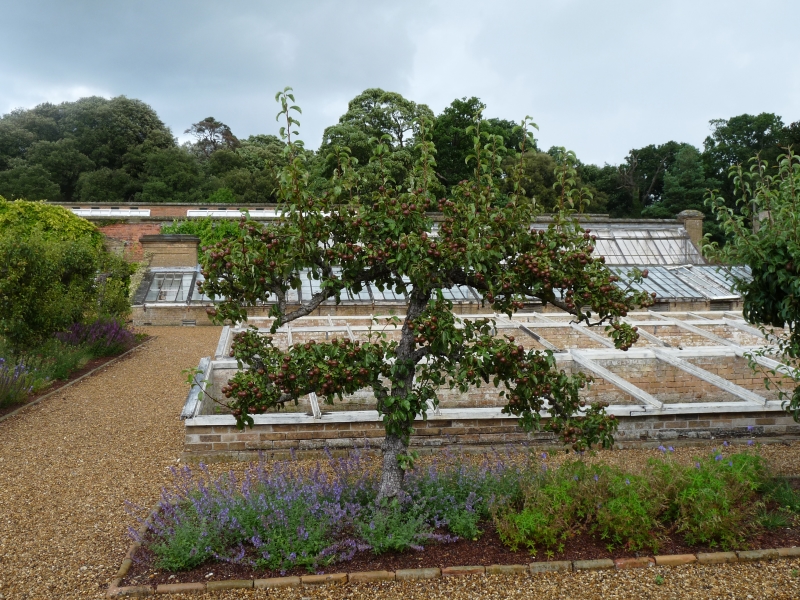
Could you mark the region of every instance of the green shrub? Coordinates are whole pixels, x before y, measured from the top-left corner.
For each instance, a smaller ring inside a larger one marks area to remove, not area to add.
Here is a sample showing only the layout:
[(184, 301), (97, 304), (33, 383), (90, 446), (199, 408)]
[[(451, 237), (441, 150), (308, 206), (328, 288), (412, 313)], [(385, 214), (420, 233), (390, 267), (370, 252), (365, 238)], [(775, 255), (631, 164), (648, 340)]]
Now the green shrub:
[(9, 235), (0, 236), (0, 303), (4, 307), (0, 314), (0, 334), (17, 350), (36, 345), (51, 334), (81, 320), (92, 305), (95, 295), (95, 279), (97, 259), (97, 251), (88, 243), (81, 241), (58, 241), (44, 238), (41, 233), (35, 232), (25, 239)]
[(97, 278), (97, 297), (94, 314), (98, 318), (123, 320), (130, 316), (131, 309), (131, 280), (133, 273), (137, 270), (137, 265), (126, 262), (121, 256), (108, 252), (101, 253), (99, 264), (99, 272)]
[(760, 456), (747, 453), (738, 453), (727, 456), (715, 451), (709, 456), (696, 460), (693, 467), (680, 466), (671, 461), (654, 461), (650, 465), (659, 472), (663, 483), (667, 506), (662, 519), (674, 525), (676, 531), (683, 534), (687, 543), (691, 545), (702, 544), (714, 547), (731, 548), (739, 544), (754, 530), (761, 504), (757, 502), (757, 491), (769, 480), (765, 463)]
[(62, 206), (54, 205), (39, 201), (35, 202), (23, 200), (8, 201), (0, 195), (0, 231), (17, 239), (25, 239), (37, 233), (44, 239), (50, 239), (61, 241), (84, 242), (98, 251), (102, 250), (103, 240), (102, 234), (91, 222), (76, 215)]
[(201, 218), (203, 219), (175, 221), (171, 224), (162, 226), (161, 234), (177, 234), (194, 235), (200, 238), (200, 246), (209, 246), (238, 235), (238, 220), (213, 220), (210, 218)]
[(0, 198), (0, 330), (0, 336), (10, 344), (15, 353), (28, 351), (56, 332), (88, 319), (104, 318), (125, 319), (130, 313), (129, 286), (131, 268), (122, 258), (104, 251), (102, 237), (95, 226), (61, 207), (39, 202), (16, 201), (10, 202)]
[(586, 510), (586, 499), (582, 493), (582, 482), (586, 473), (585, 464), (577, 463), (568, 463), (557, 469), (549, 470), (544, 464), (542, 473), (533, 475), (524, 476), (521, 485), (522, 506), (516, 511), (513, 504), (495, 507), (495, 521), (501, 540), (515, 550), (521, 547), (527, 547), (535, 555), (537, 547), (544, 547), (549, 550), (556, 548), (561, 551), (565, 542), (580, 526), (580, 521)]
[[(521, 493), (517, 498), (494, 509), (494, 520), (501, 539), (513, 549), (525, 546), (534, 553), (539, 548), (562, 551), (566, 540), (577, 532), (588, 530), (610, 547), (623, 546), (632, 552), (646, 548), (656, 553), (666, 527), (682, 534), (688, 544), (730, 547), (740, 543), (762, 523), (766, 527), (782, 521), (774, 514), (765, 515), (763, 502), (759, 502), (758, 495), (769, 479), (764, 460), (755, 454), (739, 453), (724, 457), (721, 453), (696, 461), (694, 466), (684, 466), (673, 461), (664, 448), (665, 458), (650, 461), (648, 470), (642, 474), (629, 473), (618, 468), (605, 466), (592, 467), (580, 462), (567, 462), (558, 468), (533, 474), (530, 467), (522, 473)], [(776, 495), (793, 507), (796, 499), (783, 488), (774, 488)]]
[(626, 474), (615, 469), (603, 467), (590, 479), (597, 484), (596, 496), (598, 501), (590, 529), (610, 546), (625, 546), (628, 550), (637, 551), (646, 547), (655, 553), (659, 547), (661, 525), (659, 517), (664, 507), (663, 497), (658, 486), (651, 478), (638, 475)]

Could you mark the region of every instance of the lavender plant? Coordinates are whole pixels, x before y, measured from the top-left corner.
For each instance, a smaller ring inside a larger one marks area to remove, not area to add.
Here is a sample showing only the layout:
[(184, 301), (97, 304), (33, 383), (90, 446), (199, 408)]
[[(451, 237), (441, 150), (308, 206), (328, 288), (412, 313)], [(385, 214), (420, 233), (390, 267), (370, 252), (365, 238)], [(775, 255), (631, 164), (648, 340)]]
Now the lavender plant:
[(8, 406), (22, 402), (33, 389), (33, 375), (24, 363), (15, 363), (0, 357), (0, 408), (4, 408)]
[(467, 468), (458, 463), (409, 475), (409, 492), (377, 505), (379, 478), (356, 454), (346, 459), (329, 458), (327, 464), (305, 473), (299, 473), (288, 463), (276, 463), (268, 467), (263, 461), (248, 468), (240, 481), (233, 472), (214, 479), (203, 464), (196, 475), (189, 466), (173, 470), (174, 485), (161, 493), (160, 510), (144, 540), (157, 557), (158, 567), (170, 570), (189, 570), (209, 560), (218, 560), (278, 571), (300, 566), (312, 571), (326, 565), (350, 559), (357, 551), (370, 550), (379, 554), (391, 550), (422, 549), (426, 543), (455, 541), (461, 535), (478, 536), (477, 522), (488, 515), (488, 502), (507, 481), (505, 466), (501, 464)]
[(74, 346), (86, 346), (94, 357), (110, 356), (121, 353), (132, 345), (135, 338), (134, 334), (121, 323), (114, 319), (101, 318), (89, 323), (75, 323), (68, 330), (56, 334), (56, 338), (65, 343)]
[(330, 459), (308, 472), (289, 462), (250, 465), (240, 480), (233, 472), (214, 478), (202, 464), (196, 474), (188, 466), (173, 470), (175, 480), (170, 490), (163, 490), (157, 515), (142, 541), (155, 555), (157, 566), (170, 571), (192, 569), (208, 561), (222, 561), (278, 572), (301, 566), (312, 572), (331, 564), (351, 559), (357, 552), (420, 551), (431, 542), (445, 543), (461, 538), (476, 539), (492, 517), (502, 540), (514, 549), (563, 551), (565, 542), (579, 531), (590, 533), (610, 546), (636, 551), (646, 547), (656, 552), (665, 529), (681, 532), (690, 544), (733, 546), (758, 524), (759, 493), (782, 503), (788, 512), (799, 503), (781, 490), (763, 487), (769, 478), (762, 459), (751, 452), (726, 454), (726, 448), (687, 467), (671, 458), (672, 449), (663, 449), (664, 455), (641, 474), (575, 460), (548, 469), (548, 462), (532, 455), (522, 462), (498, 455), (479, 464), (446, 456), (427, 467), (414, 469), (406, 476), (404, 490), (393, 498), (379, 500), (380, 474), (357, 454), (345, 459)]

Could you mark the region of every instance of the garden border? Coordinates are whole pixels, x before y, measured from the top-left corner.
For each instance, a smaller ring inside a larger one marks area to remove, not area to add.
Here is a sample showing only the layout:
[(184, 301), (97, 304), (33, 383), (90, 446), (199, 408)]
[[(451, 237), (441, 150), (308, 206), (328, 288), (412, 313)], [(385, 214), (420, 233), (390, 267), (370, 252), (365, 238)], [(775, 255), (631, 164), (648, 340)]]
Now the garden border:
[(0, 423), (30, 407), (34, 406), (55, 394), (62, 391), (79, 382), (93, 375), (98, 371), (111, 365), (138, 349), (142, 347), (157, 336), (148, 336), (147, 338), (130, 349), (93, 369), (90, 371), (50, 392), (49, 392), (30, 402), (24, 404), (15, 410), (0, 417)]
[[(510, 575), (609, 570), (622, 570), (660, 566), (676, 566), (695, 563), (705, 565), (755, 562), (765, 560), (800, 558), (800, 547), (675, 555), (661, 555), (612, 559), (535, 562), (526, 564), (475, 566), (457, 566), (438, 568), (403, 569), (395, 571), (375, 571), (282, 577), (250, 580), (229, 580), (166, 584), (133, 586), (119, 586), (132, 565), (134, 554), (141, 547), (141, 542), (133, 541), (130, 546), (115, 577), (110, 581), (106, 595), (107, 598), (144, 597), (160, 594), (197, 593), (235, 589), (260, 589), (356, 583), (434, 579), (477, 574), (494, 575)], [(156, 506), (137, 530), (141, 539), (144, 535), (161, 506)]]

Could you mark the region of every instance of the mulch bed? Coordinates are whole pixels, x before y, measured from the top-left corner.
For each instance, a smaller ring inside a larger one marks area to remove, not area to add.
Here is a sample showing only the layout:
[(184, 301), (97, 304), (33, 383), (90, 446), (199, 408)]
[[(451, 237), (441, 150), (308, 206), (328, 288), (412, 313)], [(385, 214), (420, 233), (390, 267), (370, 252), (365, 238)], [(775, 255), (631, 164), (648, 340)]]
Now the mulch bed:
[[(120, 355), (90, 359), (85, 366), (71, 373), (67, 379), (53, 381), (49, 386), (35, 394), (31, 394), (22, 402), (10, 405), (6, 407), (0, 408), (0, 418), (31, 403), (48, 394), (52, 393), (69, 384), (95, 369), (119, 357)], [(127, 352), (139, 346), (150, 338), (149, 336), (133, 344), (133, 345), (122, 353)]]
[[(585, 533), (567, 540), (563, 553), (556, 553), (549, 558), (542, 549), (534, 556), (525, 550), (512, 551), (500, 541), (491, 522), (482, 524), (483, 535), (476, 541), (462, 540), (453, 543), (429, 545), (424, 551), (391, 552), (377, 556), (368, 551), (357, 553), (352, 560), (331, 565), (315, 572), (319, 574), (328, 573), (375, 571), (382, 570), (395, 571), (401, 569), (502, 564), (526, 564), (537, 561), (564, 561), (630, 557), (653, 555), (647, 549), (634, 554), (622, 548), (609, 550), (604, 543)], [(248, 580), (293, 575), (300, 576), (310, 574), (306, 569), (296, 568), (284, 571), (257, 570), (245, 566), (219, 562), (207, 563), (191, 571), (171, 573), (154, 569), (154, 555), (145, 548), (140, 548), (136, 553), (133, 563), (121, 586), (243, 579)], [(800, 546), (800, 526), (761, 533), (748, 540), (747, 549), (763, 549)], [(659, 554), (692, 554), (700, 552), (719, 552), (719, 548), (686, 545), (679, 535), (665, 537), (659, 549)]]

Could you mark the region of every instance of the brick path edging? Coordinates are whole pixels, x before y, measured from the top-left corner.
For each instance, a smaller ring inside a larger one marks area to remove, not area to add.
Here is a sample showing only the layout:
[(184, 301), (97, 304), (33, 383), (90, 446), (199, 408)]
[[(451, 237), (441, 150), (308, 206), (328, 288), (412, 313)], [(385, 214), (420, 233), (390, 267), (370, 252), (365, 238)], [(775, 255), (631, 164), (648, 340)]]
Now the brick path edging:
[[(143, 597), (159, 594), (203, 592), (233, 589), (274, 588), (356, 583), (429, 579), (477, 574), (492, 575), (519, 574), (535, 574), (551, 572), (575, 572), (589, 570), (618, 570), (692, 564), (714, 565), (736, 562), (750, 562), (788, 558), (800, 558), (800, 547), (742, 551), (629, 558), (568, 561), (536, 562), (524, 565), (457, 566), (442, 568), (403, 569), (396, 571), (378, 571), (283, 577), (251, 580), (230, 580), (206, 582), (163, 584), (155, 586), (118, 586), (130, 568), (133, 555), (141, 544), (134, 542), (129, 549), (116, 577), (111, 581), (107, 593), (108, 598), (133, 597)], [(152, 520), (152, 514), (145, 521), (139, 531), (143, 534)]]

